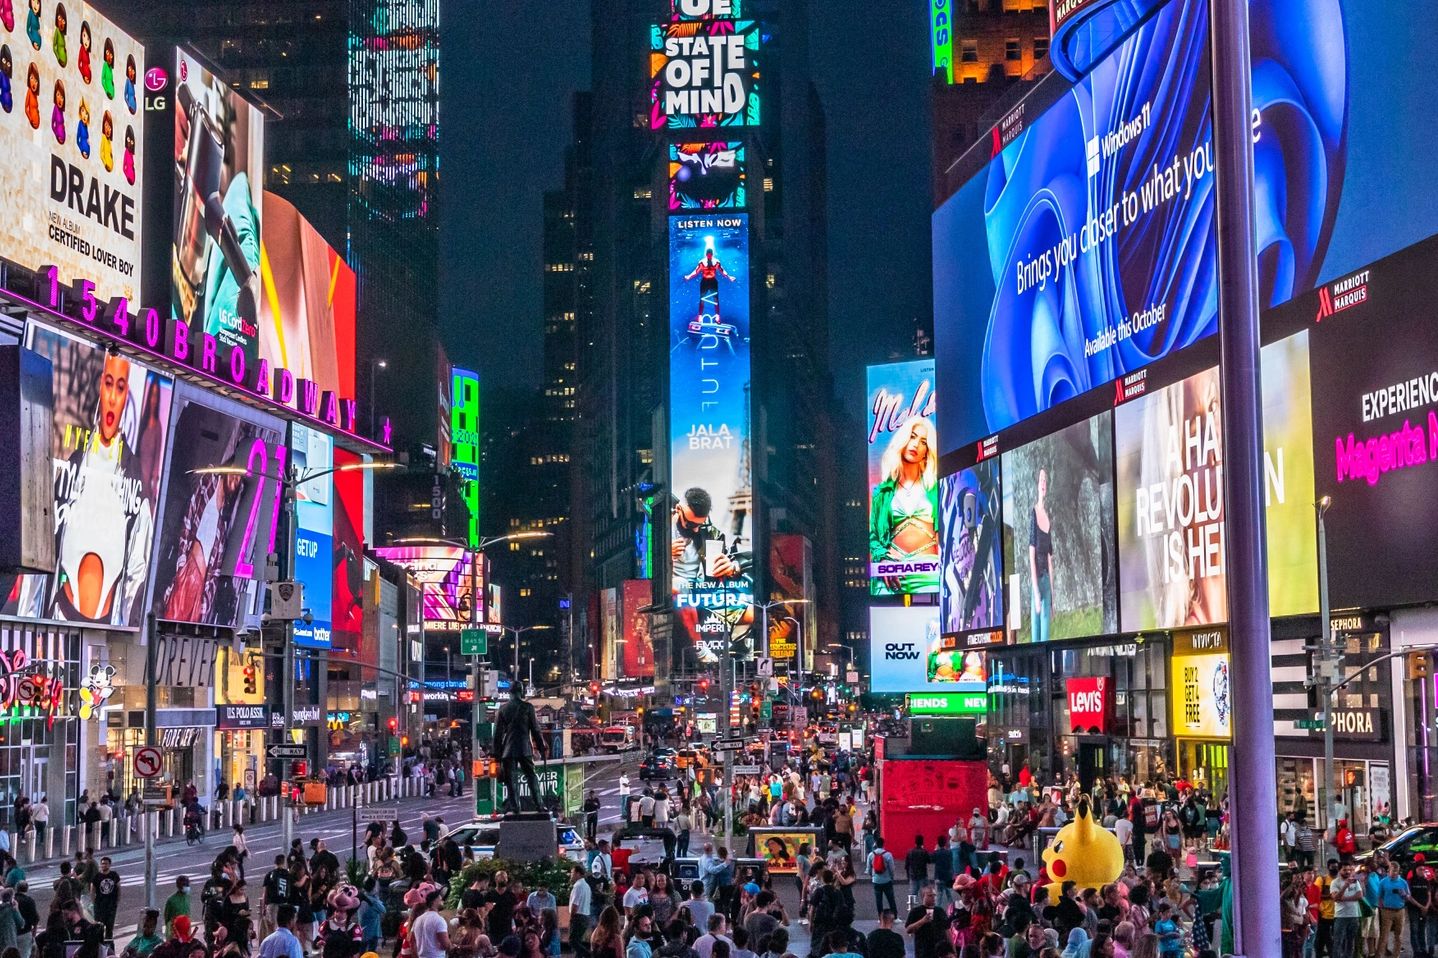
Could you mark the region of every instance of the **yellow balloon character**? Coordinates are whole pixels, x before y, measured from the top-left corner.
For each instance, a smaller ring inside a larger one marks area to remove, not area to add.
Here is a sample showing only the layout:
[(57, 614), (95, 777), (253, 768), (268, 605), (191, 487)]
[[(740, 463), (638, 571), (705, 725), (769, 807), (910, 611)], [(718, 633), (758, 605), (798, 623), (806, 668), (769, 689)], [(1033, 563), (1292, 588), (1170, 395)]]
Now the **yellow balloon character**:
[(1074, 880), (1080, 889), (1100, 889), (1103, 885), (1116, 881), (1122, 872), (1124, 860), (1123, 848), (1117, 838), (1093, 818), (1088, 803), (1084, 801), (1079, 804), (1075, 818), (1059, 830), (1050, 844), (1041, 854), (1050, 882), (1047, 886), (1050, 903), (1058, 903), (1063, 883)]

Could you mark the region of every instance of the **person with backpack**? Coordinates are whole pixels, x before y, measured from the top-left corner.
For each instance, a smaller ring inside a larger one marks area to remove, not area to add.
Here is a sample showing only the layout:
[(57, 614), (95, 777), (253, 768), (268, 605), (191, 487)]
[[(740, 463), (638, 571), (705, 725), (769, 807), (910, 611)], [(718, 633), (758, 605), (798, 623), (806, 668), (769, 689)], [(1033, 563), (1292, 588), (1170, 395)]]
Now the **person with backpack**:
[(291, 874), (286, 865), (285, 855), (275, 855), (274, 866), (263, 880), (262, 891), (262, 917), (260, 937), (265, 938), (279, 927), (278, 918), (279, 906), (291, 903)]
[(895, 860), (892, 854), (886, 849), (883, 836), (875, 837), (875, 848), (868, 861), (875, 900), (876, 911), (882, 911), (886, 900), (888, 909), (897, 914), (897, 907), (893, 888)]
[(822, 867), (819, 872), (819, 883), (809, 897), (809, 913), (811, 928), (811, 958), (815, 958), (822, 953), (822, 945), (830, 933), (841, 928), (842, 896), (837, 887), (833, 871), (827, 867)]

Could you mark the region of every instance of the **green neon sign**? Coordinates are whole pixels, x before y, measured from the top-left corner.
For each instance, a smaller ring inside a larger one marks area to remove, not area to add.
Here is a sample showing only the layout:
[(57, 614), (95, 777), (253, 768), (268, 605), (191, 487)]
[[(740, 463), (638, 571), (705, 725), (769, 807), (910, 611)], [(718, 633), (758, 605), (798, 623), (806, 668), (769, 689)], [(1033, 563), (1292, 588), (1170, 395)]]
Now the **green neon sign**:
[(468, 511), (467, 544), (470, 549), (477, 549), (480, 543), (479, 528), (480, 495), (478, 466), (480, 461), (479, 452), (480, 389), (477, 375), (471, 371), (454, 368), (452, 374), (451, 419), (452, 465), (464, 481), (463, 497)]
[(909, 693), (906, 697), (906, 705), (911, 715), (918, 716), (952, 716), (957, 715), (974, 716), (987, 714), (987, 693), (981, 692), (927, 692), (925, 693)]

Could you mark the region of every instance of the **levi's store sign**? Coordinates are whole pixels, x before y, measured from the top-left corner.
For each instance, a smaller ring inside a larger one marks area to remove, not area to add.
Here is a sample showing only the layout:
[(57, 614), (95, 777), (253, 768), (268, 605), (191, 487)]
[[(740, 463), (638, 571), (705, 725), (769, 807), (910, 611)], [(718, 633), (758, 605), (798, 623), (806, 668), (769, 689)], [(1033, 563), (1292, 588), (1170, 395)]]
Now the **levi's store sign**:
[(1081, 677), (1065, 679), (1071, 730), (1078, 734), (1106, 734), (1108, 730), (1108, 717), (1111, 711), (1112, 697), (1112, 686), (1108, 677)]
[(380, 418), (375, 436), (363, 436), (357, 400), (323, 388), (314, 380), (299, 377), (287, 368), (273, 366), (265, 359), (251, 359), (242, 345), (224, 346), (216, 337), (175, 318), (168, 318), (152, 307), (133, 308), (129, 300), (119, 296), (106, 303), (97, 299), (95, 282), (85, 278), (68, 286), (62, 285), (57, 266), (44, 266), (36, 275), (35, 301), (8, 289), (11, 296), (100, 335), (198, 375), (212, 383), (240, 391), (284, 411), (388, 450), (392, 443), (390, 418)]

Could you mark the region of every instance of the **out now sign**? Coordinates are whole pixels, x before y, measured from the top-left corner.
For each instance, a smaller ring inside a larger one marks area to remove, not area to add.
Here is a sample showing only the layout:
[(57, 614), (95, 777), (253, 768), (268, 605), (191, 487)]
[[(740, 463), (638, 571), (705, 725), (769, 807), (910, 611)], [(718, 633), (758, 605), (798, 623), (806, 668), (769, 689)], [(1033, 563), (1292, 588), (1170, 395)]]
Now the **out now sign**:
[(1112, 703), (1112, 684), (1108, 677), (1079, 677), (1066, 679), (1066, 686), (1071, 730), (1078, 734), (1107, 734)]

